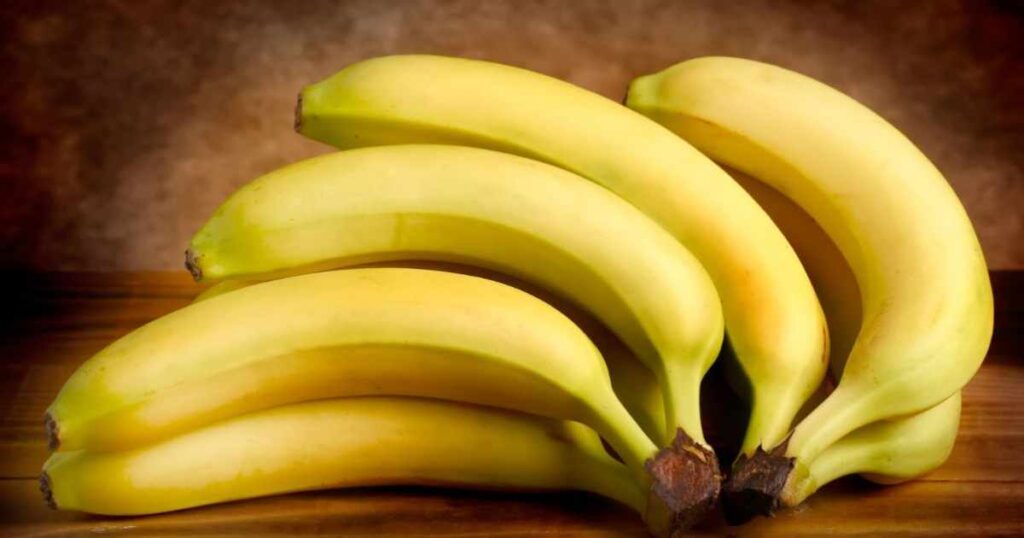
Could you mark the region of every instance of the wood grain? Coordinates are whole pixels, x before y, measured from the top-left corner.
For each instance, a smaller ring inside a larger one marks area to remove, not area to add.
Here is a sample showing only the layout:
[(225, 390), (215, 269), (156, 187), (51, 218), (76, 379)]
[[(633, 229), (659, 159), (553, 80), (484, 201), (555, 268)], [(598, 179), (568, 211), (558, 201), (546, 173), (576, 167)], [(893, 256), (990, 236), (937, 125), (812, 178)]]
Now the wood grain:
[[(0, 321), (0, 536), (109, 534), (222, 536), (229, 535), (279, 536), (300, 534), (360, 536), (646, 536), (642, 523), (629, 510), (596, 496), (579, 493), (529, 495), (404, 488), (309, 492), (228, 504), (144, 518), (107, 518), (48, 510), (39, 496), (36, 477), (47, 453), (40, 417), (63, 382), (82, 361), (121, 335), (151, 319), (188, 303), (200, 289), (182, 273), (75, 273), (6, 275), (4, 294), (11, 306)], [(961, 535), (1023, 535), (1024, 523), (1024, 367), (1021, 331), (1024, 326), (1024, 272), (997, 272), (992, 276), (997, 298), (996, 336), (985, 364), (965, 391), (961, 431), (952, 457), (942, 468), (912, 483), (883, 488), (855, 478), (843, 479), (823, 489), (799, 509), (730, 529), (713, 517), (697, 533), (743, 536), (931, 534)], [(736, 431), (735, 425), (719, 424), (719, 431)]]

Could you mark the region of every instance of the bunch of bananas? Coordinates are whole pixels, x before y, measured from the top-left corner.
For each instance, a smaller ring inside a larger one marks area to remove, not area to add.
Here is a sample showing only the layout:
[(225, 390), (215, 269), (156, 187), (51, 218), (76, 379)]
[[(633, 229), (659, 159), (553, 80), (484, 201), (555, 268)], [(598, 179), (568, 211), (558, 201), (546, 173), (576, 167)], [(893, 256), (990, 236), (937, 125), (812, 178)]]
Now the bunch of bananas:
[[(941, 465), (952, 448), (959, 422), (960, 391), (979, 367), (991, 338), (994, 305), (986, 266), (970, 220), (940, 172), (896, 129), (852, 99), (814, 80), (775, 66), (733, 58), (700, 58), (633, 81), (624, 106), (557, 79), (495, 63), (433, 56), (392, 56), (360, 62), (301, 92), (295, 126), (301, 134), (344, 150), (276, 169), (235, 192), (192, 239), (185, 262), (197, 281), (217, 282), (192, 303), (121, 338), (79, 367), (48, 410), (45, 422), (53, 451), (40, 480), (47, 502), (58, 508), (106, 514), (146, 514), (296, 490), (380, 484), (446, 484), (466, 487), (586, 490), (610, 497), (638, 511), (656, 535), (670, 535), (701, 520), (720, 500), (733, 523), (799, 503), (832, 479), (857, 472), (883, 484), (908, 479)], [(702, 379), (723, 348), (729, 380), (750, 402), (750, 418), (738, 457), (725, 474), (703, 434), (699, 399)], [(561, 301), (596, 317), (624, 344), (598, 347), (578, 323), (550, 304)]]

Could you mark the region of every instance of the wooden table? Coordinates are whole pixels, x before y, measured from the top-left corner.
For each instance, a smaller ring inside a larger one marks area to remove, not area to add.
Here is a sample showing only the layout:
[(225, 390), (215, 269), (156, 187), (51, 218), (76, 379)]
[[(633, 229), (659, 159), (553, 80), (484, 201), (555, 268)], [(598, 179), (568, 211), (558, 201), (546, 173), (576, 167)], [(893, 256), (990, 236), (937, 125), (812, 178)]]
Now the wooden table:
[[(3, 278), (5, 308), (0, 326), (0, 536), (63, 536), (95, 534), (284, 535), (308, 534), (362, 536), (517, 536), (521, 535), (646, 536), (639, 518), (628, 510), (596, 496), (573, 493), (533, 495), (406, 489), (371, 489), (295, 494), (140, 518), (113, 518), (52, 511), (44, 505), (37, 487), (37, 475), (47, 455), (41, 417), (61, 385), (81, 362), (117, 337), (155, 317), (187, 304), (198, 288), (183, 273), (9, 274)], [(855, 478), (842, 480), (823, 489), (797, 510), (735, 528), (727, 528), (717, 519), (696, 530), (710, 534), (767, 535), (880, 534), (894, 532), (964, 535), (1024, 535), (1024, 311), (1024, 272), (993, 274), (997, 300), (997, 333), (986, 364), (965, 391), (961, 431), (954, 453), (944, 467), (919, 480), (898, 487), (877, 487)]]

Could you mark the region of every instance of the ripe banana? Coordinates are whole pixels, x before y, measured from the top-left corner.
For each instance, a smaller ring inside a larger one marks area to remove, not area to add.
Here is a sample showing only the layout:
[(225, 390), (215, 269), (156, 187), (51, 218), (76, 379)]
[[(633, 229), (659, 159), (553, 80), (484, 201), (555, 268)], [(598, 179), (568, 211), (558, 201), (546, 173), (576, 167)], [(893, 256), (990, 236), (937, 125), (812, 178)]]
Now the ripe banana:
[[(853, 431), (825, 449), (809, 463), (807, 478), (799, 483), (792, 483), (780, 494), (780, 505), (788, 507), (796, 506), (821, 487), (842, 476), (859, 473), (869, 480), (884, 484), (898, 483), (934, 470), (944, 463), (952, 450), (958, 432), (961, 396), (959, 392), (933, 408), (912, 415), (875, 422)], [(847, 354), (855, 341), (861, 323), (859, 294), (855, 278), (838, 249), (816, 222), (791, 201), (773, 189), (738, 171), (727, 170), (767, 212), (787, 238), (802, 261), (821, 301), (830, 332), (832, 372), (839, 380)], [(613, 353), (615, 348), (595, 339), (608, 361), (616, 393), (633, 416), (659, 417), (662, 411), (655, 377), (640, 362), (626, 355)]]
[[(545, 290), (505, 274), (480, 268), (447, 262), (419, 261), (393, 261), (369, 264), (360, 267), (399, 267), (438, 270), (472, 275), (490, 279), (518, 288), (539, 298), (557, 308), (578, 326), (594, 343), (606, 362), (615, 394), (637, 423), (651, 439), (663, 439), (666, 435), (666, 424), (662, 394), (654, 373), (602, 324), (580, 309)], [(258, 283), (258, 281), (227, 278), (205, 289), (195, 297), (194, 302), (204, 301)]]
[(746, 484), (736, 478), (729, 489), (747, 502), (745, 517), (774, 509), (781, 491), (791, 490), (808, 479), (810, 463), (829, 446), (852, 431), (876, 421), (923, 411), (949, 398), (972, 378), (985, 355), (992, 333), (993, 300), (984, 258), (970, 222), (952, 189), (928, 159), (896, 129), (856, 101), (807, 77), (763, 63), (731, 58), (704, 58), (684, 62), (660, 73), (639, 78), (630, 87), (628, 105), (672, 129), (709, 156), (771, 185), (808, 212), (825, 230), (847, 260), (859, 284), (863, 316), (861, 328), (835, 391), (796, 427), (788, 442), (772, 454), (757, 453), (749, 466), (762, 468), (759, 479)]
[(578, 489), (610, 497), (643, 514), (646, 498), (625, 467), (606, 454), (599, 438), (589, 429), (579, 424), (492, 408), (425, 399), (368, 397), (305, 402), (240, 416), (138, 449), (118, 452), (59, 452), (50, 456), (41, 479), (43, 493), (53, 508), (112, 515), (149, 514), (274, 494), (326, 488), (389, 485), (439, 485), (494, 489)]
[(47, 413), (53, 436), (60, 449), (112, 450), (142, 445), (246, 412), (297, 401), (340, 396), (378, 394), (430, 396), (510, 408), (558, 418), (576, 419), (594, 426), (640, 477), (645, 477), (644, 462), (657, 451), (614, 396), (602, 357), (583, 333), (557, 310), (519, 290), (481, 278), (428, 270), (379, 268), (319, 273), (259, 284), (185, 307), (124, 336), (88, 361), (70, 378)]
[[(935, 469), (945, 462), (953, 447), (958, 431), (961, 399), (959, 390), (952, 397), (932, 408), (913, 415), (875, 422), (850, 433), (825, 449), (808, 465), (808, 478), (798, 484), (792, 483), (780, 496), (781, 505), (791, 507), (800, 503), (819, 488), (841, 476), (857, 473), (872, 481), (889, 484), (907, 480)], [(774, 189), (738, 171), (727, 170), (767, 212), (785, 235), (803, 263), (819, 297), (828, 322), (830, 333), (832, 374), (835, 379), (841, 379), (843, 367), (857, 337), (862, 319), (859, 290), (854, 274), (835, 244), (813, 219), (793, 202)], [(626, 390), (617, 387), (616, 391), (624, 402)]]
[[(957, 435), (960, 408), (959, 393), (934, 408), (911, 416), (876, 422), (852, 432), (823, 451), (809, 466), (808, 480), (781, 493), (781, 506), (796, 506), (821, 487), (842, 476), (858, 473), (870, 480), (885, 484), (891, 484), (918, 476), (939, 467), (948, 457)], [(856, 282), (838, 250), (812, 219), (779, 193), (739, 172), (730, 171), (738, 181), (766, 210), (790, 241), (803, 262), (822, 301), (826, 315), (837, 313), (837, 322), (828, 317), (831, 341), (850, 350), (861, 318), (848, 315), (848, 311), (860, 312)], [(664, 424), (662, 399), (655, 375), (624, 346), (591, 319), (565, 304), (557, 304), (559, 308), (587, 333), (601, 351), (608, 366), (616, 395), (642, 428), (653, 438), (661, 437)], [(195, 301), (204, 300), (252, 284), (241, 280), (225, 280), (205, 290)], [(557, 298), (541, 296), (542, 290), (532, 289), (503, 275), (485, 271), (475, 271), (480, 275), (524, 288), (554, 304)], [(450, 271), (466, 271), (472, 268), (450, 264), (428, 263), (415, 265)], [(845, 356), (832, 354), (833, 373), (838, 379)]]
[(830, 365), (833, 379), (840, 379), (847, 359), (860, 331), (862, 316), (860, 292), (855, 275), (836, 245), (814, 219), (791, 200), (773, 188), (735, 169), (726, 168), (727, 172), (753, 197), (772, 219), (785, 236), (797, 254), (809, 277), (822, 306), (828, 324), (830, 348)]
[(827, 335), (822, 314), (810, 284), (792, 250), (764, 212), (714, 163), (661, 127), (611, 101), (573, 85), (529, 71), (487, 62), (432, 56), (392, 56), (360, 62), (302, 90), (295, 123), (303, 135), (342, 148), (411, 143), (448, 143), (489, 148), (527, 156), (568, 169), (613, 191), (660, 223), (696, 255), (711, 275), (721, 297), (729, 343), (754, 387), (754, 407), (745, 445), (752, 450), (756, 445), (775, 446), (789, 432), (794, 414), (819, 385), (827, 364)]
[(136, 330), (93, 357), (70, 378), (47, 414), (52, 440), (64, 449), (121, 449), (151, 442), (248, 412), (310, 399), (363, 395), (401, 395), (434, 397), (501, 407), (557, 418), (577, 420), (596, 429), (624, 461), (648, 495), (645, 517), (650, 526), (668, 531), (691, 525), (705, 513), (705, 491), (694, 488), (689, 474), (702, 471), (698, 456), (672, 449), (658, 450), (615, 397), (601, 355), (576, 325), (551, 306), (515, 288), (473, 276), (419, 269), (371, 268), (310, 274), (252, 285), (196, 303)]
[(842, 476), (860, 473), (870, 480), (884, 484), (893, 484), (914, 478), (935, 469), (945, 462), (953, 449), (959, 424), (961, 404), (961, 395), (959, 391), (937, 406), (908, 417), (879, 421), (851, 432), (825, 449), (811, 461), (802, 480), (787, 482), (780, 496), (780, 505), (789, 507), (796, 506), (822, 486)]
[[(711, 279), (697, 260), (676, 240), (639, 211), (606, 190), (558, 167), (499, 152), (459, 146), (402, 145), (361, 149), (325, 155), (281, 168), (256, 180), (233, 194), (193, 238), (187, 256), (189, 268), (198, 279), (268, 278), (276, 274), (386, 260), (420, 259), (463, 262), (508, 273), (558, 292), (602, 318), (660, 377), (666, 398), (668, 433), (680, 428), (699, 443), (704, 443), (700, 420), (699, 394), (701, 379), (718, 354), (724, 333), (721, 306)], [(713, 461), (708, 473), (719, 472)], [(709, 447), (705, 457), (714, 460)]]

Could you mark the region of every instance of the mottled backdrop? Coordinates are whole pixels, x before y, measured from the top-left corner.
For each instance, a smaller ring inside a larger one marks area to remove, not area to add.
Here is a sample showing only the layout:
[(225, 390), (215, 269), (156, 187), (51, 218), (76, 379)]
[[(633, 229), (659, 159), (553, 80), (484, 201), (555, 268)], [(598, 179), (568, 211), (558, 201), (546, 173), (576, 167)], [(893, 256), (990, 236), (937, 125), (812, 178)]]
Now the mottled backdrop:
[(496, 60), (534, 69), (569, 80), (618, 100), (631, 77), (698, 55), (723, 54), (766, 60), (802, 71), (844, 90), (881, 113), (916, 141), (947, 175), (975, 222), (992, 268), (1024, 266), (1024, 2), (942, 1), (917, 2), (581, 1), (205, 1), (183, 2), (5, 0), (0, 8), (0, 180), (0, 268), (108, 270), (179, 268), (188, 238), (225, 196), (244, 182), (279, 165), (326, 150), (292, 133), (292, 105), (298, 88), (358, 59), (384, 54), (430, 52)]

